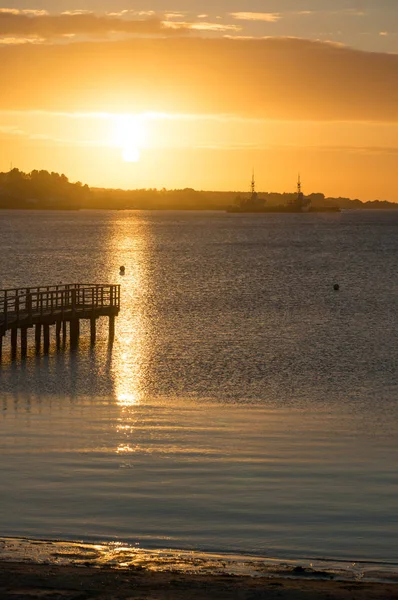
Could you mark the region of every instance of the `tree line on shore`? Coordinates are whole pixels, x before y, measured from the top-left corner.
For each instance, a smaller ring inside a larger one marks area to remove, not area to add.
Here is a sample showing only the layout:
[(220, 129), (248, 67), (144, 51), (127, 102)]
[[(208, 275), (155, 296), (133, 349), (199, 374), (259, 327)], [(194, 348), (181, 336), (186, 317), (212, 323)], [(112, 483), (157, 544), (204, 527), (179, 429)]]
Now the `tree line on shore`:
[[(199, 191), (189, 188), (172, 190), (145, 189), (125, 190), (121, 189), (91, 188), (79, 182), (71, 183), (65, 175), (43, 170), (34, 170), (27, 174), (15, 168), (7, 172), (0, 172), (0, 208), (15, 209), (59, 209), (63, 210), (94, 209), (183, 210), (223, 210), (239, 201), (244, 194), (231, 191)], [(389, 209), (398, 208), (398, 203), (378, 200), (363, 202), (358, 199), (340, 198), (330, 198), (321, 193), (312, 193), (307, 196), (314, 207), (325, 207), (336, 206), (343, 209)], [(296, 197), (296, 193), (278, 193), (259, 193), (259, 197), (264, 198), (267, 206), (284, 205)]]
[(90, 188), (80, 182), (71, 183), (65, 175), (43, 170), (34, 170), (29, 173), (25, 173), (16, 168), (0, 173), (0, 208), (29, 209), (77, 209), (82, 207), (90, 196)]

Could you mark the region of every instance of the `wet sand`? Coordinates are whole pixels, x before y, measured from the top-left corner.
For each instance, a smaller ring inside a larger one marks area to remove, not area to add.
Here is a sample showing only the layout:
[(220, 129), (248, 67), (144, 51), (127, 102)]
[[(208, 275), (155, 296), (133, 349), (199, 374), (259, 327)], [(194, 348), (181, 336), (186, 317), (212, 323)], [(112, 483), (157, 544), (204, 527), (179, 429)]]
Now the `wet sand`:
[(293, 579), (273, 577), (263, 577), (255, 578), (243, 576), (213, 575), (193, 575), (169, 572), (154, 572), (136, 567), (123, 570), (115, 570), (104, 568), (65, 566), (0, 562), (0, 598), (6, 600), (38, 599), (65, 600), (103, 599), (160, 600), (311, 600), (369, 600), (398, 599), (398, 584), (392, 583), (351, 582), (309, 579), (305, 572)]

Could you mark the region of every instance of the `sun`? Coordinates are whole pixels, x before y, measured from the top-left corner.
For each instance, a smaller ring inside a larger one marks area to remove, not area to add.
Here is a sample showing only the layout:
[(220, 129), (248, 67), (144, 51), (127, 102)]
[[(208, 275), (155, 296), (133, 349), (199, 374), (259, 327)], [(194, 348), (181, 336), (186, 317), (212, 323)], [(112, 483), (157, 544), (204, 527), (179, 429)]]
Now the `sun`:
[(122, 157), (125, 162), (138, 162), (140, 159), (141, 155), (140, 150), (136, 147), (131, 146), (131, 147), (124, 148), (122, 152)]
[(141, 157), (141, 149), (145, 145), (147, 138), (147, 131), (145, 118), (141, 115), (132, 115), (127, 114), (123, 115), (116, 115), (114, 118), (114, 145), (122, 150), (121, 155), (125, 162), (138, 162)]

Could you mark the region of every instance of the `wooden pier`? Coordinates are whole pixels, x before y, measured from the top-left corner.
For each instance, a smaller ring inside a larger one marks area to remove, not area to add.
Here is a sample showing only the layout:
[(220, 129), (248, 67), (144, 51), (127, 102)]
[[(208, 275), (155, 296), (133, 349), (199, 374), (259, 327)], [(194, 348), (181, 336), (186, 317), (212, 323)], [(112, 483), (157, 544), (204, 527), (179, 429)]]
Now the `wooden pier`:
[(40, 355), (42, 347), (44, 354), (48, 354), (50, 346), (50, 326), (55, 325), (55, 331), (57, 347), (61, 347), (61, 339), (64, 346), (67, 338), (67, 326), (69, 322), (70, 348), (77, 347), (80, 331), (80, 321), (84, 319), (90, 321), (90, 334), (91, 344), (94, 345), (96, 340), (96, 320), (103, 315), (109, 318), (109, 341), (113, 342), (114, 337), (115, 319), (120, 309), (120, 285), (80, 284), (63, 285), (0, 290), (0, 361), (2, 356), (3, 337), (9, 332), (11, 337), (11, 359), (17, 358), (18, 337), (18, 331), (20, 331), (21, 352), (21, 359), (27, 356), (28, 330), (34, 328), (35, 352)]

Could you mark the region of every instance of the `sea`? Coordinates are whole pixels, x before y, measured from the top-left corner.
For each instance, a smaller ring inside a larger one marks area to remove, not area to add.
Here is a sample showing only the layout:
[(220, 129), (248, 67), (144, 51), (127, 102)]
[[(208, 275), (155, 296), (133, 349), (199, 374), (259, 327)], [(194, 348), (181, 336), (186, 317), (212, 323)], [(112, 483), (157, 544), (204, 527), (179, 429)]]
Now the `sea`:
[(10, 361), (9, 337), (4, 340), (0, 377), (0, 556), (49, 560), (102, 561), (114, 565), (143, 564), (149, 568), (226, 569), (232, 572), (258, 572), (270, 565), (341, 568), (359, 577), (372, 571), (398, 572), (398, 211), (349, 211), (326, 214), (233, 214), (199, 211), (5, 211), (0, 211), (0, 288), (77, 283), (121, 284), (121, 307), (113, 345), (109, 345), (107, 317), (99, 319), (96, 346), (91, 348), (88, 323), (82, 325), (78, 349), (56, 349), (54, 332), (49, 356), (35, 356), (31, 332), (27, 359)]

